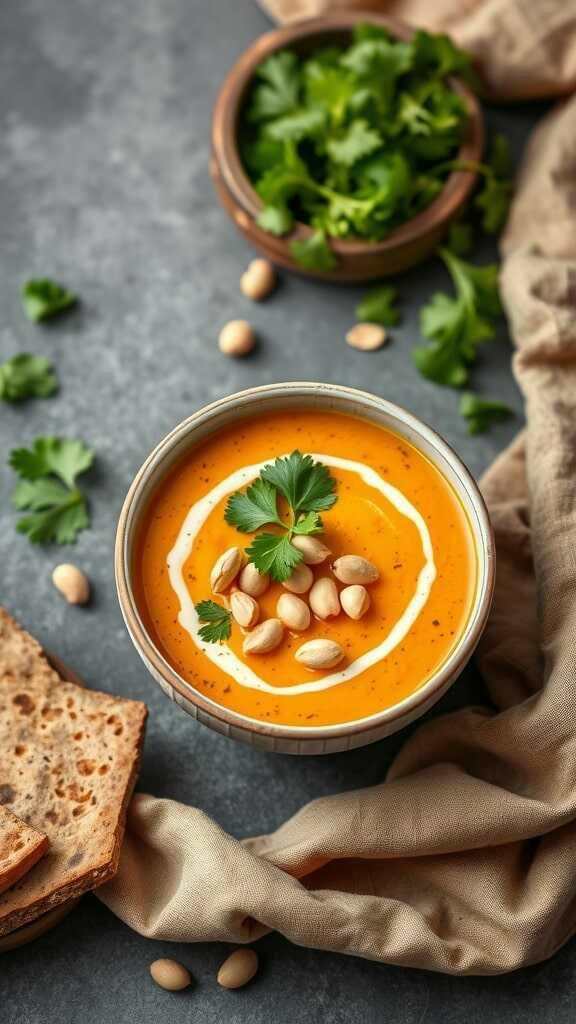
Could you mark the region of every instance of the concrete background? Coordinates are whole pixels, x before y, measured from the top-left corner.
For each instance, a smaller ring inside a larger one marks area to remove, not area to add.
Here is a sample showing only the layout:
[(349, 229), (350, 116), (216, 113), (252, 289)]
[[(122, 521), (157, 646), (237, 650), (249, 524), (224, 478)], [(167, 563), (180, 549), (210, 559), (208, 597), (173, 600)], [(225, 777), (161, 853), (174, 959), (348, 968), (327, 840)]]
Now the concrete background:
[[(250, 0), (99, 0), (5, 0), (0, 7), (0, 357), (22, 350), (50, 354), (63, 382), (58, 398), (1, 408), (0, 600), (42, 640), (75, 668), (90, 685), (146, 700), (151, 713), (140, 788), (199, 805), (237, 836), (270, 830), (312, 796), (379, 782), (402, 737), (354, 753), (320, 759), (271, 756), (234, 744), (193, 723), (157, 690), (131, 646), (117, 607), (112, 570), (112, 550), (117, 513), (133, 474), (153, 445), (180, 420), (208, 400), (250, 385), (284, 379), (327, 380), (365, 387), (407, 405), (443, 433), (478, 475), (519, 428), (520, 417), (477, 439), (469, 438), (457, 412), (458, 396), (421, 380), (410, 363), (419, 306), (447, 277), (434, 261), (401, 279), (404, 319), (388, 348), (372, 355), (351, 351), (343, 341), (361, 290), (334, 288), (283, 275), (280, 288), (266, 305), (253, 306), (239, 294), (238, 279), (251, 253), (217, 205), (208, 176), (210, 111), (218, 86), (236, 55), (269, 24)], [(227, 994), (216, 987), (215, 971), (228, 950), (216, 945), (153, 944), (130, 932), (90, 895), (59, 929), (35, 944), (0, 958), (0, 1019), (3, 1024), (98, 1024), (138, 1022), (286, 1022), (349, 1024), (394, 1021), (411, 1024), (434, 1021), (492, 1024), (574, 1020), (569, 989), (576, 979), (573, 942), (547, 964), (508, 977), (454, 979), (296, 948), (277, 935), (260, 942), (263, 970), (249, 990)], [(5, 463), (10, 449), (44, 433), (83, 437), (97, 452), (96, 468), (86, 479), (94, 523), (72, 550), (37, 549), (15, 533), (9, 494), (14, 480)], [(26, 277), (46, 275), (61, 279), (83, 298), (79, 310), (43, 328), (27, 323), (20, 308), (19, 289)], [(478, 388), (522, 408), (510, 371), (510, 347), (503, 327), (497, 340), (486, 348), (474, 382)], [(94, 583), (95, 601), (87, 611), (66, 607), (50, 585), (50, 570), (64, 555), (85, 567)], [(214, 343), (220, 326), (231, 317), (251, 318), (261, 337), (258, 352), (245, 362), (225, 360)], [(179, 995), (163, 994), (147, 977), (150, 960), (172, 955), (188, 964), (197, 980), (196, 990)], [(489, 121), (511, 136), (517, 155), (541, 109), (520, 107), (489, 112)], [(471, 669), (436, 711), (483, 697)]]

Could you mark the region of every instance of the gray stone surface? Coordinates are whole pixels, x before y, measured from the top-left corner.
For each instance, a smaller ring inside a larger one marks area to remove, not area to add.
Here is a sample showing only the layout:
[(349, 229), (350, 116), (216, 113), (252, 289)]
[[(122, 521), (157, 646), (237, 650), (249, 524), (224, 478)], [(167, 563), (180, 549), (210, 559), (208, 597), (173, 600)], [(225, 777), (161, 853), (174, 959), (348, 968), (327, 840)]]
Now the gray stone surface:
[[(112, 549), (117, 515), (130, 479), (149, 450), (176, 422), (210, 399), (255, 383), (299, 378), (335, 381), (370, 388), (419, 412), (458, 448), (474, 472), (479, 474), (516, 431), (519, 422), (503, 425), (481, 439), (469, 439), (457, 412), (457, 396), (420, 380), (410, 364), (419, 304), (446, 280), (441, 267), (433, 263), (406, 275), (401, 284), (405, 317), (389, 348), (370, 356), (352, 351), (342, 341), (360, 291), (322, 286), (286, 275), (271, 301), (254, 307), (238, 293), (238, 277), (251, 253), (216, 204), (207, 172), (210, 111), (218, 85), (233, 59), (268, 23), (250, 0), (5, 0), (0, 7), (0, 353), (3, 359), (21, 349), (52, 355), (63, 384), (58, 399), (0, 410), (2, 446), (0, 528), (0, 600), (91, 684), (145, 700), (152, 709), (140, 788), (198, 804), (237, 836), (271, 829), (311, 797), (378, 781), (402, 739), (397, 737), (365, 750), (324, 759), (272, 757), (232, 743), (194, 724), (155, 688), (131, 646), (118, 611), (112, 575)], [(235, 1022), (381, 1022), (562, 1022), (574, 1019), (567, 993), (576, 978), (573, 943), (545, 965), (504, 978), (453, 979), (295, 948), (276, 935), (261, 941), (262, 975), (245, 993), (218, 991), (214, 973), (226, 950), (216, 945), (152, 944), (131, 932), (90, 896), (60, 928), (28, 948), (0, 958), (0, 1019), (3, 1024), (89, 1024), (170, 1021)], [(55, 595), (48, 577), (61, 552), (34, 548), (14, 532), (7, 452), (43, 432), (82, 437), (97, 449), (98, 462), (88, 481), (94, 525), (67, 554), (86, 567), (95, 585), (95, 602), (89, 610), (70, 609)], [(42, 329), (27, 323), (20, 309), (19, 287), (31, 274), (60, 277), (83, 297), (80, 309)], [(486, 350), (476, 377), (477, 385), (521, 408), (509, 368), (510, 352), (505, 330)], [(244, 362), (225, 361), (214, 344), (218, 328), (230, 317), (250, 317), (261, 335), (258, 353)], [(178, 996), (161, 993), (147, 977), (148, 962), (166, 954), (189, 964), (197, 980), (196, 991)], [(491, 111), (488, 119), (512, 136), (518, 154), (539, 110), (522, 107)], [(437, 711), (483, 696), (471, 670), (455, 687)]]

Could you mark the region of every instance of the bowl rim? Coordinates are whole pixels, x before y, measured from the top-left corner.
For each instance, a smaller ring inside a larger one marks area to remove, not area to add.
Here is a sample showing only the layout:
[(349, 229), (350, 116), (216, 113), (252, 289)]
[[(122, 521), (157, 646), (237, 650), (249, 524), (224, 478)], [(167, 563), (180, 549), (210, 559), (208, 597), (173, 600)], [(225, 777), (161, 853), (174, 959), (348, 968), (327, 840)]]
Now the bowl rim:
[[(262, 385), (242, 390), (205, 405), (174, 427), (154, 448), (135, 475), (122, 506), (117, 527), (114, 556), (117, 593), (124, 622), (134, 645), (153, 677), (159, 677), (183, 698), (210, 717), (215, 718), (229, 728), (289, 740), (324, 740), (369, 732), (408, 716), (416, 717), (419, 705), (427, 706), (443, 693), (467, 663), (483, 632), (491, 606), (495, 582), (495, 541), (489, 514), (476, 481), (455, 451), (433, 428), (401, 406), (366, 391), (344, 385), (296, 381)], [(156, 645), (140, 615), (131, 580), (131, 545), (137, 526), (137, 504), (155, 473), (162, 477), (161, 467), (167, 455), (198, 427), (215, 419), (229, 408), (239, 407), (249, 415), (249, 408), (255, 399), (264, 397), (273, 403), (274, 397), (292, 395), (301, 400), (304, 407), (320, 392), (338, 402), (339, 398), (358, 402), (365, 407), (376, 407), (397, 422), (423, 438), (449, 465), (465, 491), (469, 506), (465, 510), (470, 522), (480, 572), (476, 592), (467, 624), (457, 644), (435, 673), (418, 689), (399, 702), (372, 715), (342, 723), (312, 727), (287, 725), (259, 720), (228, 708), (201, 693), (178, 673)]]
[[(398, 39), (410, 39), (418, 29), (388, 15), (367, 11), (342, 11), (323, 16), (303, 19), (262, 34), (240, 55), (228, 73), (218, 92), (212, 115), (212, 149), (223, 182), (238, 205), (251, 220), (253, 230), (290, 253), (289, 242), (310, 236), (313, 232), (312, 226), (296, 220), (293, 230), (285, 236), (272, 236), (257, 225), (256, 218), (263, 205), (242, 165), (236, 139), (236, 125), (245, 91), (258, 65), (271, 54), (314, 34), (347, 31), (363, 19), (389, 29)], [(475, 171), (456, 170), (448, 176), (441, 191), (428, 207), (395, 228), (382, 240), (375, 242), (360, 238), (341, 239), (330, 236), (330, 246), (336, 255), (343, 257), (367, 253), (379, 256), (419, 240), (429, 232), (452, 219), (471, 190), (478, 176)], [(468, 110), (467, 134), (454, 159), (470, 161), (481, 159), (484, 142), (484, 119), (479, 100), (462, 79), (456, 76), (448, 76), (449, 85), (464, 101)]]

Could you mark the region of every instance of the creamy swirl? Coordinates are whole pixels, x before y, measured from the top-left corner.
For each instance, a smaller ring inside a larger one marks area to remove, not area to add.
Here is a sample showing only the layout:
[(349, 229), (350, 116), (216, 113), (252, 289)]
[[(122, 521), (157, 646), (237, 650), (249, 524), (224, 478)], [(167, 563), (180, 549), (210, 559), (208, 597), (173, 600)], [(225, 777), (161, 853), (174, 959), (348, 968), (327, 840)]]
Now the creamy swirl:
[(233, 472), (191, 507), (182, 525), (175, 543), (166, 560), (170, 582), (180, 604), (179, 623), (188, 633), (197, 647), (216, 665), (242, 686), (275, 695), (291, 696), (322, 691), (349, 681), (387, 657), (404, 639), (427, 603), (436, 574), (432, 542), (428, 528), (422, 515), (400, 490), (391, 485), (372, 469), (356, 461), (325, 454), (312, 454), (313, 459), (335, 468), (355, 473), (369, 486), (381, 492), (397, 510), (415, 525), (420, 537), (424, 559), (424, 565), (418, 576), (414, 593), (402, 614), (381, 643), (363, 654), (339, 670), (309, 681), (289, 686), (273, 686), (261, 678), (226, 645), (205, 643), (199, 636), (201, 625), (184, 578), (183, 568), (192, 550), (195, 539), (215, 506), (231, 493), (248, 485), (258, 476), (268, 461), (244, 467)]

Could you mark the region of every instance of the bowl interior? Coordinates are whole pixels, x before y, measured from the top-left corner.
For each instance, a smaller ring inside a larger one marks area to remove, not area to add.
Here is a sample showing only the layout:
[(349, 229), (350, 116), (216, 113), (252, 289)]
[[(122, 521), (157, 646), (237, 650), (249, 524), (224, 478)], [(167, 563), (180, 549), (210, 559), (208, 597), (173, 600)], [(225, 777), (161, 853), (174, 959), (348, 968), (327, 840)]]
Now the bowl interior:
[[(443, 685), (468, 659), (482, 631), (490, 605), (494, 574), (494, 551), (491, 529), (485, 505), (474, 481), (460, 460), (445, 442), (428, 427), (403, 409), (373, 395), (341, 386), (303, 383), (263, 386), (225, 398), (199, 411), (177, 427), (154, 450), (137, 475), (128, 494), (120, 519), (117, 538), (116, 565), (120, 603), (131, 636), (148, 666), (190, 700), (217, 717), (260, 731), (279, 731), (285, 736), (309, 736), (336, 735), (357, 731), (363, 725), (402, 717)], [(134, 592), (133, 581), (136, 540), (142, 516), (150, 500), (172, 467), (210, 435), (240, 419), (282, 409), (301, 409), (305, 407), (336, 411), (363, 418), (390, 429), (410, 442), (436, 466), (451, 485), (466, 512), (474, 540), (477, 558), (477, 581), (473, 604), (466, 628), (458, 644), (433, 677), (403, 701), (369, 718), (336, 725), (310, 728), (266, 724), (225, 708), (199, 693), (173, 669), (157, 647), (140, 614)]]
[[(252, 218), (257, 216), (262, 204), (246, 172), (239, 152), (238, 137), (242, 109), (258, 65), (274, 52), (287, 47), (306, 56), (321, 47), (349, 43), (353, 26), (363, 20), (386, 27), (397, 39), (409, 40), (415, 29), (387, 16), (368, 13), (340, 12), (327, 18), (310, 19), (263, 36), (241, 56), (228, 77), (216, 105), (213, 135), (216, 149), (222, 156), (221, 172), (229, 190)], [(456, 211), (476, 177), (471, 171), (454, 171), (449, 175), (441, 192), (428, 206), (414, 217), (392, 229), (385, 238), (377, 242), (370, 242), (364, 239), (331, 239), (332, 249), (344, 255), (353, 255), (368, 249), (376, 253), (404, 244), (418, 237), (433, 225), (450, 218)], [(480, 159), (483, 146), (483, 126), (481, 110), (475, 96), (460, 79), (449, 78), (451, 88), (463, 99), (468, 111), (468, 125), (458, 155), (464, 162)], [(308, 234), (313, 230), (306, 224), (297, 221), (292, 237)]]

